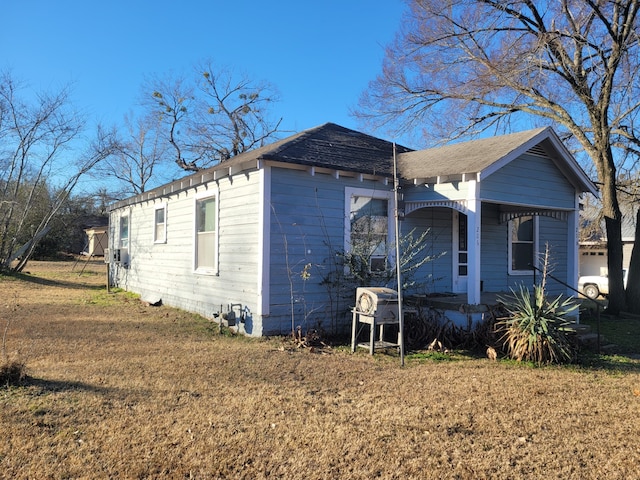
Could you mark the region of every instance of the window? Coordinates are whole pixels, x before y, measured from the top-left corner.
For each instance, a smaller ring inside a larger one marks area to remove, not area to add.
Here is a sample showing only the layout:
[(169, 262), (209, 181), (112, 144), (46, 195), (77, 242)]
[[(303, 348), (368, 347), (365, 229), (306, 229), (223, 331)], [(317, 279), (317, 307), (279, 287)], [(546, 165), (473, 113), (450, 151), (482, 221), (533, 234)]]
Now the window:
[(388, 251), (389, 229), (389, 192), (362, 191), (358, 188), (347, 192), (347, 196), (349, 212), (348, 237), (348, 249), (355, 258), (368, 263), (366, 267), (370, 272), (379, 272), (386, 269)]
[(166, 243), (166, 205), (161, 205), (163, 206), (156, 207), (154, 213), (154, 243)]
[(204, 198), (196, 199), (196, 236), (195, 267), (197, 271), (208, 273), (216, 273), (217, 265), (217, 196), (210, 196)]
[(120, 217), (120, 248), (128, 248), (129, 244), (129, 215), (124, 216)]
[(513, 219), (509, 223), (509, 241), (510, 263), (510, 273), (530, 273), (535, 262), (535, 257), (534, 259), (536, 238), (537, 233), (535, 217), (531, 216), (524, 216)]
[(468, 255), (467, 240), (468, 232), (467, 215), (463, 213), (459, 213), (458, 216), (458, 276), (468, 276)]

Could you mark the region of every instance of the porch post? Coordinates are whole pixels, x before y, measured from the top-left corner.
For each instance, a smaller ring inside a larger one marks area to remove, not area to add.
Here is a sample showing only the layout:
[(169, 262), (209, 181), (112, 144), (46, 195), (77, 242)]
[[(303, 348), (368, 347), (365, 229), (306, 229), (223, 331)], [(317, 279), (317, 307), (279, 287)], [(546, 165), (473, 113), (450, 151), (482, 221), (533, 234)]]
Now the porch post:
[(467, 219), (468, 227), (467, 231), (468, 257), (468, 274), (467, 297), (467, 303), (471, 305), (478, 305), (481, 301), (480, 297), (481, 267), (481, 202), (479, 198), (479, 181), (470, 179), (467, 202)]

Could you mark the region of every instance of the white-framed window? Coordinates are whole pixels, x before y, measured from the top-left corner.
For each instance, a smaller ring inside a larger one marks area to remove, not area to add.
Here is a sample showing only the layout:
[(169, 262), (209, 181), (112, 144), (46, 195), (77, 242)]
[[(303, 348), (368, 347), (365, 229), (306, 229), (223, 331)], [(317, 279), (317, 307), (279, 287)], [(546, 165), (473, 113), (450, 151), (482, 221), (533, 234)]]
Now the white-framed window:
[(166, 222), (167, 208), (166, 204), (155, 206), (154, 211), (154, 243), (166, 243), (167, 233)]
[(120, 217), (119, 226), (119, 244), (120, 248), (128, 249), (129, 243), (129, 214)]
[(508, 225), (509, 231), (509, 274), (531, 274), (536, 261), (538, 226), (537, 216), (522, 216), (510, 220)]
[(218, 266), (218, 197), (217, 193), (206, 192), (196, 197), (195, 206), (195, 269), (197, 273), (212, 274), (217, 274)]
[(386, 269), (392, 230), (390, 225), (392, 202), (392, 191), (380, 191), (369, 189), (345, 188), (345, 251), (360, 260), (367, 262), (366, 268), (371, 272), (378, 272)]

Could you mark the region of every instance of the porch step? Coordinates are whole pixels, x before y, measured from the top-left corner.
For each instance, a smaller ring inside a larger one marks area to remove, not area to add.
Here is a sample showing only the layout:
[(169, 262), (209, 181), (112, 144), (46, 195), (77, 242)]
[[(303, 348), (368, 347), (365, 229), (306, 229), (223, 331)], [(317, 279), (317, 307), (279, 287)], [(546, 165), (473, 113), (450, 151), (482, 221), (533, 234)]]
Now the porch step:
[(578, 344), (593, 350), (597, 349), (598, 343), (598, 338), (600, 341), (600, 353), (613, 353), (618, 349), (618, 345), (607, 343), (603, 335), (598, 336), (598, 334), (591, 331), (591, 326), (586, 324), (571, 323), (565, 328), (574, 333)]
[(603, 340), (603, 336), (596, 333), (585, 333), (581, 334), (576, 334), (579, 343), (585, 346), (592, 347), (597, 346), (599, 340), (601, 345)]
[(575, 323), (576, 322), (568, 324), (565, 328), (569, 331), (574, 332), (578, 335), (587, 334), (591, 332), (591, 326), (587, 324), (583, 324)]

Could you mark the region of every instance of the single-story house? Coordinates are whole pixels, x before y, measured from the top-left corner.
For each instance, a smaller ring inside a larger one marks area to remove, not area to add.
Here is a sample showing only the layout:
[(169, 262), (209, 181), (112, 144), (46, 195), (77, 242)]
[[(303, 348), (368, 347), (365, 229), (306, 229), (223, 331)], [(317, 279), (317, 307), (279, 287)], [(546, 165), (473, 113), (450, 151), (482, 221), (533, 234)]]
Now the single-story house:
[[(112, 205), (110, 209), (110, 277), (115, 285), (140, 294), (151, 303), (158, 301), (209, 317), (227, 314), (242, 320), (243, 331), (253, 336), (289, 333), (298, 325), (319, 325), (330, 330), (350, 327), (349, 305), (337, 307), (336, 276), (349, 276), (339, 259), (369, 242), (368, 268), (374, 271), (393, 263), (396, 209), (394, 198), (394, 155), (403, 199), (404, 218), (400, 223), (401, 237), (409, 232), (429, 232), (426, 238), (432, 259), (415, 272), (411, 294), (428, 295), (441, 292), (462, 295), (466, 306), (483, 304), (486, 293), (507, 292), (521, 284), (533, 284), (540, 253), (548, 245), (556, 278), (574, 287), (578, 277), (578, 216), (580, 195), (584, 192), (596, 193), (596, 188), (550, 127), (414, 152), (394, 143), (328, 123), (232, 158), (205, 170)], [(549, 282), (550, 293), (574, 294), (558, 282)]]

